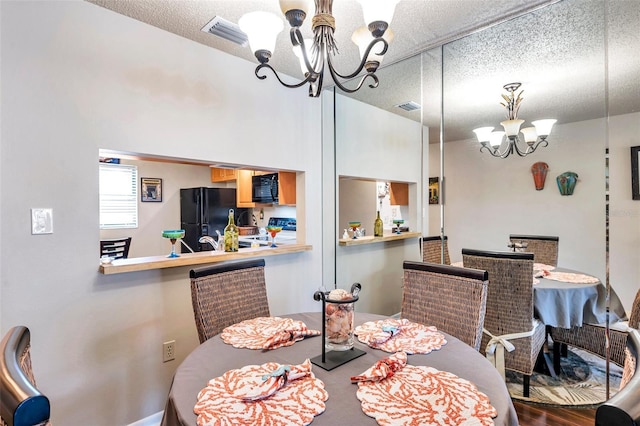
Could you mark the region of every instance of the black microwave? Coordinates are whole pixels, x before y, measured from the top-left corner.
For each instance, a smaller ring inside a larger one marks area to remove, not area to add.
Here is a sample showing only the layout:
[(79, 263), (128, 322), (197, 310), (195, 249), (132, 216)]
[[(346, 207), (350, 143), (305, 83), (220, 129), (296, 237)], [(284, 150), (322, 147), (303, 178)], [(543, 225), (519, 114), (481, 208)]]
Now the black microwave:
[(252, 202), (257, 203), (278, 203), (278, 173), (271, 173), (262, 175), (252, 176)]

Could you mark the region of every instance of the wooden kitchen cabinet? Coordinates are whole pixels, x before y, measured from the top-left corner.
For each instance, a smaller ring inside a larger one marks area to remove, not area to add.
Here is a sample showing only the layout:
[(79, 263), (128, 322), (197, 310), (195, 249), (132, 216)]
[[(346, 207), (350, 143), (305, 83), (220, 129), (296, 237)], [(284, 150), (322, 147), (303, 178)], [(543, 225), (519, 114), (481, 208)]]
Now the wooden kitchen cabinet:
[(278, 187), (279, 205), (288, 205), (292, 206), (296, 204), (296, 172), (279, 172), (278, 181)]
[(409, 202), (408, 191), (408, 183), (390, 182), (390, 205), (399, 205), (408, 206)]
[(237, 207), (239, 208), (243, 207), (247, 208), (251, 208), (255, 207), (255, 203), (252, 202), (252, 176), (254, 175), (254, 171), (250, 170), (236, 170), (236, 189)]
[(236, 180), (237, 176), (237, 169), (217, 168), (211, 167), (211, 182), (223, 182)]

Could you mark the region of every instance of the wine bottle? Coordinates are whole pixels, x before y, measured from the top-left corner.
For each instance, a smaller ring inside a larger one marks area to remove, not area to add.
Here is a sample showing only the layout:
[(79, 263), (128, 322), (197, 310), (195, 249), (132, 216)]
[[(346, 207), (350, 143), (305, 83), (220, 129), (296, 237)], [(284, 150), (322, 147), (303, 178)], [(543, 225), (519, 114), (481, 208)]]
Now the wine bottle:
[(234, 209), (229, 209), (228, 223), (224, 230), (224, 252), (237, 252), (239, 248), (239, 230), (234, 221)]
[(383, 235), (383, 223), (380, 217), (380, 211), (377, 211), (377, 216), (374, 223), (374, 237), (382, 237)]

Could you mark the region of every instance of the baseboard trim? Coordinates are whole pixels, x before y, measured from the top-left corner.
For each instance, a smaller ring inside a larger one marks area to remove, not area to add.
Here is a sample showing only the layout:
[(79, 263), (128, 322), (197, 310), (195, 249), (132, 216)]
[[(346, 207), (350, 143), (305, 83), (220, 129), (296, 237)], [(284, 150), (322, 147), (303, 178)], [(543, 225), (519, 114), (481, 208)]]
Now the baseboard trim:
[(160, 411), (137, 421), (128, 425), (129, 426), (159, 426), (161, 422), (163, 414), (163, 411)]

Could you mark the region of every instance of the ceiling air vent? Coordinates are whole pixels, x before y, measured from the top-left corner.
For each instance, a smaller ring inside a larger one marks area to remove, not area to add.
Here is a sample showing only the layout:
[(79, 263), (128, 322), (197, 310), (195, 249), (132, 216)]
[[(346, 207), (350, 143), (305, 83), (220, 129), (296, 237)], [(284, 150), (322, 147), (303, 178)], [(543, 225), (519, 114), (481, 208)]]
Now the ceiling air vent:
[(210, 33), (245, 47), (248, 45), (248, 38), (246, 34), (241, 31), (240, 27), (236, 24), (226, 20), (220, 17), (216, 16), (201, 29), (204, 32)]
[(397, 105), (396, 106), (406, 111), (412, 111), (421, 109), (421, 107), (418, 103), (411, 101), (409, 101), (404, 103)]

